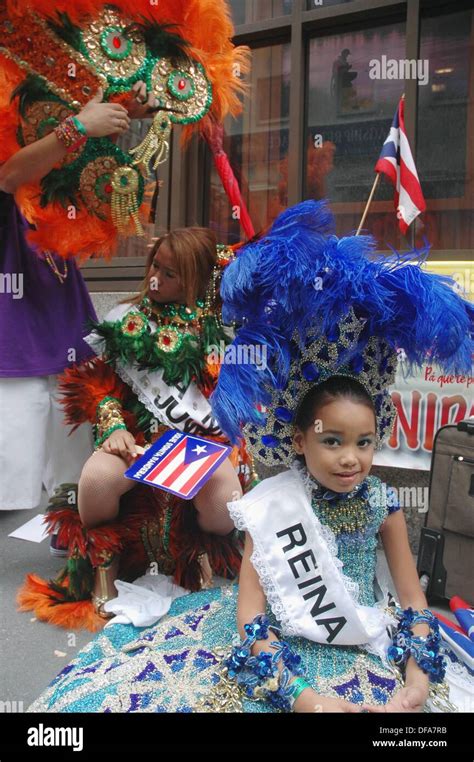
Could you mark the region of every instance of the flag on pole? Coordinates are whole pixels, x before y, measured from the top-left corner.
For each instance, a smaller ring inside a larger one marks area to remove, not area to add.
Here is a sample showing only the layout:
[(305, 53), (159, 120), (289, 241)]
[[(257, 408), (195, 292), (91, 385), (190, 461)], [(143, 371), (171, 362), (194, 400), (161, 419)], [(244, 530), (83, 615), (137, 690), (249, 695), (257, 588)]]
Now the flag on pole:
[(404, 118), (404, 96), (402, 96), (393, 120), (388, 137), (385, 141), (378, 160), (375, 166), (375, 171), (386, 175), (395, 188), (394, 202), (401, 232), (406, 235), (408, 227), (418, 215), (426, 209), (426, 205), (406, 133)]
[(176, 430), (169, 430), (152, 445), (125, 473), (125, 477), (162, 489), (187, 500), (192, 499), (222, 462), (228, 457), (232, 448), (226, 445), (196, 436), (192, 436)]

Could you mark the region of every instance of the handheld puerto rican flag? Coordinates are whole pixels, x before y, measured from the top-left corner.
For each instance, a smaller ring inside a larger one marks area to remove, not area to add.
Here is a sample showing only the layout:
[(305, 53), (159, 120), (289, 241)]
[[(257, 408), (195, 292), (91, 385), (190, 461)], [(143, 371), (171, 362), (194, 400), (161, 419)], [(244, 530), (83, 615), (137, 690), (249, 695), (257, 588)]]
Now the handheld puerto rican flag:
[(392, 183), (395, 189), (394, 202), (401, 232), (406, 235), (408, 227), (418, 215), (426, 209), (426, 205), (406, 133), (404, 119), (404, 95), (400, 101), (387, 138), (384, 143), (381, 153), (375, 167), (375, 171), (384, 173)]
[(474, 642), (474, 609), (462, 599), (458, 596), (453, 596), (450, 601), (450, 607), (459, 623), (466, 634)]
[(195, 496), (217, 468), (228, 456), (232, 447), (196, 436), (192, 436), (176, 430), (169, 430), (152, 445), (125, 473), (126, 477), (164, 490), (184, 499), (189, 500)]

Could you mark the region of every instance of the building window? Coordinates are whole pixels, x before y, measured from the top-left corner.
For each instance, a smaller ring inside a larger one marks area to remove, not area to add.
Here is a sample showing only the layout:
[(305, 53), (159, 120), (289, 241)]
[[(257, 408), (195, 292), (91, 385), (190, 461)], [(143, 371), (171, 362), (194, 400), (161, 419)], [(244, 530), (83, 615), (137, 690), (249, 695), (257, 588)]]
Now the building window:
[(444, 16), (421, 19), (420, 58), (429, 60), (429, 81), (427, 85), (418, 87), (417, 167), (428, 209), (423, 216), (425, 227), (424, 232), (435, 250), (472, 249), (474, 244), (474, 103), (472, 86), (474, 73), (473, 12), (467, 11)]
[[(288, 43), (255, 49), (252, 53), (252, 68), (249, 77), (250, 91), (244, 102), (244, 110), (238, 119), (226, 118), (224, 147), (236, 176), (256, 232), (266, 228), (287, 205), (289, 89), (290, 83), (290, 47)], [(239, 221), (231, 207), (214, 166), (212, 166), (210, 184), (209, 225), (216, 233), (218, 240), (231, 243), (241, 240), (242, 233)]]
[(229, 4), (231, 8), (233, 22), (235, 26), (266, 20), (290, 14), (292, 12), (293, 0), (230, 0)]
[(325, 8), (331, 6), (350, 3), (355, 0), (306, 0), (306, 10), (314, 10), (321, 7)]
[[(383, 61), (382, 56), (399, 60), (405, 58), (405, 23), (397, 23), (386, 26), (314, 38), (309, 42), (308, 105), (306, 128), (306, 177), (305, 198), (328, 198), (336, 216), (338, 233), (346, 233), (357, 228), (375, 177), (374, 167), (388, 132), (404, 87), (404, 81), (399, 79), (371, 78), (370, 74), (377, 71), (372, 61)], [(386, 248), (388, 244), (400, 246), (397, 220), (393, 206), (393, 187), (382, 178), (363, 228), (376, 236), (379, 248)]]

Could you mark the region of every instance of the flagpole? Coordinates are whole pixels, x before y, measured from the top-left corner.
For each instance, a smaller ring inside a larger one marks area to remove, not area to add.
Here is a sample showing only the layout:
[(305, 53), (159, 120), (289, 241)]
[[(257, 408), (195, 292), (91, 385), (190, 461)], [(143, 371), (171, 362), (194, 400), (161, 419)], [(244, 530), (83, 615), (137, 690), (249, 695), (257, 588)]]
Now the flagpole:
[(380, 179), (380, 174), (381, 173), (377, 172), (365, 209), (358, 228), (356, 234), (357, 237), (359, 235), (366, 218), (368, 211), (370, 205), (377, 186)]

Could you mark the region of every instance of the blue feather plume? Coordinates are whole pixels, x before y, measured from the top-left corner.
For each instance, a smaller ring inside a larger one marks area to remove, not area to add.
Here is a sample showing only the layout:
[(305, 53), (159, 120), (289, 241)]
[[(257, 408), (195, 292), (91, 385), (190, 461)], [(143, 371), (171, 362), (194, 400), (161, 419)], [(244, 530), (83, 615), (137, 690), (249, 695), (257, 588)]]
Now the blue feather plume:
[(337, 325), (352, 306), (357, 317), (366, 321), (357, 345), (350, 354), (355, 364), (371, 335), (383, 338), (395, 349), (404, 349), (410, 371), (428, 361), (435, 361), (448, 373), (470, 373), (473, 348), (474, 306), (457, 294), (453, 279), (424, 271), (421, 266), (426, 259), (429, 247), (401, 255), (396, 252), (391, 256), (375, 255), (375, 240), (369, 236), (348, 236), (339, 238), (334, 235), (334, 220), (326, 202), (308, 200), (281, 213), (266, 235), (238, 250), (236, 258), (224, 271), (221, 287), (224, 322), (235, 322), (241, 326), (233, 343), (234, 348), (254, 342), (266, 353), (267, 368), (260, 371), (255, 365), (223, 364), (211, 402), (215, 416), (232, 442), (238, 441), (244, 423), (262, 424), (262, 415), (255, 409), (258, 404), (269, 405), (273, 388), (284, 388), (291, 361), (290, 342), (296, 330), (304, 342), (306, 335), (317, 332), (333, 342), (337, 337)]

